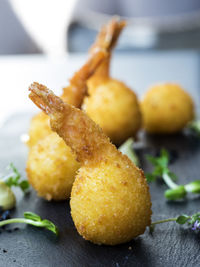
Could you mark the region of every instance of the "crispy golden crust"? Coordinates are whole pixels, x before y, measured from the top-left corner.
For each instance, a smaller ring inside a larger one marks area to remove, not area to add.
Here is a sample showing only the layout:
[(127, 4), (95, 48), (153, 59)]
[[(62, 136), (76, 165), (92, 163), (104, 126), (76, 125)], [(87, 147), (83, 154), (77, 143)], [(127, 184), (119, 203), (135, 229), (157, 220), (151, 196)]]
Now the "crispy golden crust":
[(110, 79), (105, 80), (97, 87), (89, 87), (89, 96), (84, 98), (83, 106), (82, 107), (91, 118), (102, 128), (106, 135), (108, 135), (114, 144), (119, 145), (125, 141), (128, 138), (136, 135), (141, 126), (141, 115), (138, 101), (136, 96), (134, 92), (128, 88), (125, 84), (116, 80), (110, 78)]
[(188, 122), (194, 118), (194, 104), (192, 98), (177, 84), (169, 83), (165, 83), (156, 85), (150, 88), (145, 95), (141, 103), (141, 107), (143, 119), (143, 126), (146, 131), (152, 133), (160, 133), (158, 134), (167, 133), (173, 133), (177, 132), (181, 130), (186, 126)]
[(142, 171), (137, 168), (129, 159), (118, 151), (115, 146), (110, 143), (108, 138), (98, 126), (83, 112), (63, 102), (44, 86), (35, 83), (29, 87), (31, 91), (29, 96), (33, 101), (49, 115), (52, 129), (58, 133), (63, 139), (73, 150), (82, 164), (73, 186), (70, 204), (72, 217), (79, 233), (86, 239), (98, 244), (103, 244), (114, 245), (128, 241), (145, 231), (146, 226), (150, 225), (151, 219), (151, 203), (148, 185)]
[(26, 168), (28, 179), (33, 188), (37, 191), (38, 195), (48, 200), (63, 200), (68, 199), (70, 195), (73, 182), (74, 182), (76, 173), (80, 166), (80, 164), (76, 161), (76, 157), (68, 146), (66, 146), (64, 142), (56, 133), (52, 132), (52, 133), (48, 135), (37, 143), (29, 152), (27, 163), (27, 168)]
[(143, 172), (137, 168), (128, 160), (126, 156), (122, 156), (119, 152), (111, 148), (112, 149), (107, 149), (107, 153), (102, 156), (102, 160), (95, 165), (83, 167), (79, 170), (78, 174), (72, 188), (71, 199), (70, 203), (71, 207), (71, 214), (78, 232), (86, 239), (98, 244), (114, 245), (126, 242), (141, 234), (143, 234), (146, 228), (151, 222), (151, 203), (149, 191)]
[(93, 54), (98, 48), (104, 49), (108, 52), (108, 56), (100, 65), (95, 72), (95, 73), (88, 81), (88, 86), (91, 87), (95, 87), (101, 84), (103, 80), (108, 79), (110, 74), (110, 63), (112, 51), (114, 48), (123, 29), (126, 25), (126, 21), (121, 20), (121, 22), (117, 17), (113, 17), (107, 24), (102, 27), (93, 45), (90, 50), (90, 54)]
[[(99, 50), (92, 54), (86, 63), (82, 66), (80, 70), (74, 74), (70, 81), (70, 85), (63, 89), (63, 93), (61, 97), (64, 101), (70, 104), (79, 108), (82, 104), (83, 99), (87, 92), (87, 88), (86, 83), (87, 79), (91, 76), (100, 64), (107, 56), (107, 52), (103, 49), (99, 49)], [(28, 145), (30, 148), (38, 142), (42, 138), (46, 136), (52, 132), (49, 126), (49, 118), (44, 113), (40, 113), (33, 117), (30, 124), (29, 133), (29, 140)]]
[(87, 89), (86, 82), (93, 74), (102, 61), (107, 57), (107, 53), (105, 49), (100, 48), (94, 52), (90, 57), (86, 63), (84, 64), (80, 70), (76, 72), (70, 80), (70, 85), (67, 87), (63, 88), (63, 93), (61, 97), (64, 101), (78, 108), (80, 108), (82, 104), (83, 99), (87, 92)]
[(29, 134), (29, 139), (27, 143), (27, 144), (29, 147), (33, 147), (37, 142), (52, 132), (51, 128), (50, 127), (49, 118), (45, 113), (41, 112), (37, 114), (31, 119), (31, 121), (30, 126), (28, 134)]
[(138, 102), (135, 94), (123, 83), (117, 80), (110, 78), (109, 70), (110, 68), (111, 53), (119, 37), (122, 30), (127, 23), (124, 21), (119, 21), (115, 18), (102, 28), (93, 47), (92, 46), (91, 53), (95, 47), (104, 47), (107, 45), (105, 36), (107, 35), (113, 39), (108, 50), (109, 55), (101, 64), (93, 76), (87, 81), (88, 89), (88, 96), (85, 97), (82, 107), (86, 112), (103, 130), (110, 138), (114, 144), (119, 145), (125, 141), (129, 137), (135, 136), (141, 125), (141, 115)]

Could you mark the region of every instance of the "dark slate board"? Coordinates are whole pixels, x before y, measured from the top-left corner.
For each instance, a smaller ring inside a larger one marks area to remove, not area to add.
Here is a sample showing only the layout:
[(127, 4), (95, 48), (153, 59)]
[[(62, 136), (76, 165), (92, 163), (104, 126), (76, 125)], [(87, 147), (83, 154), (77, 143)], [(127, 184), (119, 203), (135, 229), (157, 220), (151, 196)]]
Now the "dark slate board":
[[(150, 235), (148, 230), (141, 236), (126, 244), (120, 245), (114, 247), (106, 246), (98, 246), (86, 241), (77, 233), (70, 215), (69, 201), (59, 203), (51, 202), (47, 202), (37, 197), (33, 189), (29, 195), (25, 197), (18, 191), (16, 191), (18, 202), (17, 208), (12, 211), (12, 216), (22, 216), (23, 212), (28, 210), (38, 213), (41, 217), (50, 219), (60, 228), (60, 235), (58, 239), (51, 233), (47, 231), (29, 226), (19, 225), (20, 230), (10, 233), (5, 231), (0, 234), (0, 266), (4, 267), (23, 266), (114, 266), (183, 266), (200, 266), (200, 235), (195, 233), (188, 229), (171, 223), (157, 226), (153, 235)], [(145, 159), (145, 154), (150, 153), (155, 155), (160, 148), (164, 147), (170, 150), (175, 156), (170, 168), (179, 176), (180, 183), (196, 179), (200, 179), (199, 169), (200, 163), (200, 141), (193, 136), (184, 133), (174, 136), (165, 136), (161, 137), (149, 136), (142, 134), (140, 138), (145, 143), (144, 147), (138, 151), (142, 161), (142, 166), (145, 171), (150, 171), (151, 168)], [(21, 114), (10, 118), (0, 131), (0, 170), (3, 171), (6, 166), (12, 161), (25, 176), (25, 169), (27, 153), (27, 149), (20, 141), (20, 135), (26, 131), (30, 116)], [(174, 203), (166, 202), (163, 195), (166, 186), (160, 182), (151, 185), (151, 191), (153, 207), (153, 220), (162, 219), (184, 213), (192, 214), (200, 209), (200, 198), (197, 197)], [(9, 226), (12, 230), (15, 226)]]

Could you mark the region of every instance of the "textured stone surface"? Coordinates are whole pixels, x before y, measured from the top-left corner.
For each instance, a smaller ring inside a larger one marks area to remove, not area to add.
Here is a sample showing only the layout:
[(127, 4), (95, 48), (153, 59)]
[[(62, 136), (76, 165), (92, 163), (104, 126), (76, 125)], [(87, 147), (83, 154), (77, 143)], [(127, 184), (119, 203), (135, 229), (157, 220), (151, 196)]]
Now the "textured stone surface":
[[(60, 228), (60, 235), (58, 239), (51, 233), (47, 231), (29, 226), (19, 225), (20, 229), (11, 233), (5, 231), (0, 234), (0, 266), (8, 267), (17, 266), (53, 266), (153, 266), (199, 266), (200, 258), (200, 235), (194, 233), (190, 230), (171, 223), (159, 225), (152, 236), (148, 232), (129, 243), (113, 247), (99, 246), (95, 245), (83, 240), (77, 232), (73, 224), (70, 214), (69, 202), (56, 203), (54, 202), (47, 202), (37, 197), (32, 189), (30, 195), (25, 197), (16, 189), (18, 201), (16, 209), (12, 211), (12, 216), (21, 217), (24, 211), (32, 211), (37, 213), (43, 217), (51, 220)], [(200, 179), (199, 171), (200, 159), (200, 140), (190, 135), (184, 134), (180, 134), (175, 136), (169, 136), (157, 137), (141, 135), (144, 145), (143, 149), (138, 150), (142, 162), (142, 166), (145, 171), (149, 171), (152, 169), (145, 159), (145, 154), (150, 153), (154, 155), (163, 147), (169, 149), (175, 157), (171, 164), (171, 168), (179, 177), (179, 183), (183, 183), (196, 179)], [(25, 169), (27, 149), (20, 141), (20, 135), (26, 131), (29, 119), (28, 115), (19, 114), (11, 118), (0, 131), (0, 169), (2, 173), (5, 167), (12, 161), (25, 177)], [(151, 191), (153, 207), (153, 220), (162, 219), (183, 213), (187, 213), (191, 214), (199, 210), (200, 204), (200, 197), (191, 198), (184, 201), (173, 203), (168, 202), (164, 199), (163, 194), (166, 186), (160, 182), (151, 185)], [(8, 227), (14, 229), (14, 225)]]

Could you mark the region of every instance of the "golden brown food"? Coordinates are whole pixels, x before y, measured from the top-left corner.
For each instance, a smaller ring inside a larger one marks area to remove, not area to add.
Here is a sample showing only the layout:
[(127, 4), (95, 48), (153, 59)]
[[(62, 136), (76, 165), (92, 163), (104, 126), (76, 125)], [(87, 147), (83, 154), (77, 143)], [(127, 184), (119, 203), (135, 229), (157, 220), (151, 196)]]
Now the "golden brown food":
[(109, 57), (105, 59), (103, 63), (102, 62), (94, 75), (88, 80), (88, 96), (84, 98), (84, 102), (82, 107), (86, 112), (103, 130), (110, 138), (113, 143), (119, 145), (125, 141), (128, 137), (135, 136), (141, 125), (141, 115), (137, 98), (134, 92), (130, 89), (122, 82), (111, 78), (109, 72), (111, 55), (111, 51), (114, 47), (121, 32), (125, 25), (124, 21), (113, 20), (103, 27), (98, 36), (96, 42), (92, 48), (91, 53), (95, 52), (95, 47), (100, 47), (104, 48), (107, 45), (104, 41), (104, 35), (109, 34), (114, 35), (112, 44), (109, 48)]
[(30, 86), (31, 92), (29, 96), (33, 102), (50, 116), (50, 123), (53, 130), (57, 132), (76, 154), (81, 165), (72, 188), (71, 198), (70, 202), (72, 218), (78, 231), (85, 239), (98, 244), (102, 244), (113, 245), (126, 242), (139, 235), (144, 233), (146, 227), (150, 225), (151, 221), (151, 203), (149, 189), (145, 178), (143, 172), (139, 169), (129, 160), (127, 156), (118, 151), (115, 146), (110, 143), (109, 139), (103, 132), (100, 127), (93, 122), (85, 113), (80, 110), (65, 103), (44, 86), (35, 83)]
[[(33, 188), (37, 191), (38, 195), (48, 200), (64, 200), (69, 198), (73, 181), (74, 181), (76, 172), (80, 166), (71, 150), (58, 135), (52, 132), (49, 123), (49, 118), (43, 111), (33, 118), (30, 127), (29, 136), (30, 134), (29, 147), (30, 148), (27, 163), (27, 174), (29, 182), (32, 184)], [(64, 101), (68, 101), (72, 104), (80, 107), (83, 98), (86, 91), (86, 80), (92, 74), (99, 63), (106, 56), (106, 52), (99, 49), (87, 62), (71, 79), (69, 87), (64, 89), (62, 97)]]
[(145, 95), (141, 103), (141, 107), (143, 119), (143, 126), (146, 131), (150, 133), (157, 133), (161, 134), (168, 133), (174, 133), (179, 131), (183, 129), (187, 124), (190, 121), (194, 118), (194, 104), (192, 99), (189, 94), (184, 91), (178, 84), (170, 83), (162, 83), (154, 86), (149, 89)]
[(103, 130), (110, 138), (114, 144), (119, 145), (131, 136), (135, 136), (136, 133), (140, 127), (141, 123), (141, 116), (138, 103), (137, 98), (133, 91), (123, 84), (123, 83), (113, 79), (106, 79), (102, 84), (95, 88), (89, 88), (89, 97), (86, 97), (84, 100), (83, 108), (86, 112), (95, 122), (101, 126)]
[(74, 153), (72, 153), (71, 148), (64, 143), (63, 139), (59, 137), (56, 133), (52, 132), (51, 133), (39, 141), (36, 145), (31, 148), (29, 152), (26, 171), (28, 176), (29, 182), (38, 193), (38, 195), (48, 200), (63, 200), (69, 198), (70, 196), (72, 185), (74, 181), (76, 173), (80, 166), (80, 164), (76, 161), (76, 157)]
[(34, 146), (38, 141), (42, 139), (46, 136), (50, 134), (52, 132), (49, 123), (49, 119), (47, 115), (43, 112), (41, 112), (37, 114), (31, 119), (29, 130), (29, 134), (28, 132), (29, 138), (27, 144), (29, 147), (30, 148)]
[[(27, 164), (27, 173), (29, 180), (40, 196), (44, 197), (49, 200), (51, 199), (58, 200), (66, 199), (69, 195), (72, 184), (75, 178), (75, 173), (79, 167), (79, 165), (72, 154), (70, 157), (70, 149), (61, 146), (66, 146), (64, 142), (57, 144), (59, 139), (52, 135), (45, 137), (51, 133), (48, 116), (43, 112), (35, 116), (31, 124), (29, 147), (32, 149), (29, 153)], [(112, 27), (109, 32), (104, 35), (101, 40), (106, 46), (96, 47), (89, 59), (78, 72), (75, 73), (70, 81), (70, 85), (63, 89), (63, 93), (61, 97), (64, 101), (80, 108), (83, 98), (86, 93), (86, 81), (93, 73), (102, 60), (107, 57), (107, 52), (113, 44), (117, 35), (117, 31)], [(67, 149), (68, 161), (67, 163), (63, 155)], [(48, 164), (42, 165), (41, 159), (46, 159)], [(62, 166), (58, 172), (56, 170), (58, 166)], [(51, 160), (47, 160), (49, 156)], [(115, 34), (112, 33), (115, 30)]]
[[(105, 59), (107, 56), (107, 52), (103, 49), (97, 49), (90, 57), (86, 63), (82, 66), (78, 72), (76, 72), (70, 80), (69, 86), (63, 88), (63, 93), (61, 97), (64, 101), (79, 108), (81, 106), (82, 102), (87, 90), (86, 83), (87, 79), (92, 75), (104, 58)], [(36, 144), (40, 140), (52, 132), (49, 125), (49, 119), (47, 115), (43, 113), (39, 113), (32, 118), (30, 125), (28, 146), (30, 148)]]

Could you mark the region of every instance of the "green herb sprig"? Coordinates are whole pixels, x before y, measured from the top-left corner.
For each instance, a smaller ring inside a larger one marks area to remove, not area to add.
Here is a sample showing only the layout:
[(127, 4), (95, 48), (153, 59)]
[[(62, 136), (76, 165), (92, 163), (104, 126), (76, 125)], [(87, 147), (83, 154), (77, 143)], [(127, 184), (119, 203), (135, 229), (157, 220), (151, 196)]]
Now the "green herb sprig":
[(15, 164), (11, 163), (10, 164), (8, 167), (9, 170), (13, 170), (12, 171), (9, 175), (5, 176), (2, 178), (0, 180), (4, 182), (7, 186), (11, 187), (13, 186), (18, 187), (25, 193), (27, 193), (29, 188), (29, 182), (27, 180), (23, 180), (21, 179), (21, 175), (17, 169), (14, 165)]
[(193, 121), (188, 124), (188, 128), (198, 135), (200, 136), (200, 120), (195, 120)]
[(158, 224), (170, 222), (175, 222), (180, 225), (183, 225), (187, 223), (188, 227), (189, 225), (193, 231), (199, 231), (200, 229), (200, 212), (198, 212), (190, 216), (185, 214), (172, 218), (170, 218), (153, 222), (153, 223), (149, 226), (151, 234), (154, 230), (156, 225)]
[(118, 149), (120, 151), (124, 154), (128, 156), (131, 161), (137, 166), (141, 165), (140, 164), (139, 159), (135, 152), (133, 148), (134, 140), (133, 138), (130, 138), (126, 140)]
[(172, 172), (170, 170), (168, 166), (169, 164), (169, 156), (168, 152), (164, 149), (162, 149), (159, 157), (153, 157), (149, 155), (147, 155), (147, 159), (153, 164), (154, 168), (153, 172), (148, 174), (146, 174), (147, 181), (150, 182), (154, 181), (159, 178), (162, 178), (163, 180), (170, 189), (169, 189), (165, 191), (165, 195), (166, 199), (171, 200), (177, 200), (182, 199), (186, 197), (187, 193), (198, 194), (200, 194), (200, 180), (197, 180), (184, 185), (179, 185), (175, 183), (177, 179), (176, 175)]
[(42, 218), (38, 215), (32, 212), (26, 211), (28, 212), (24, 212), (24, 218), (19, 218), (5, 219), (7, 220), (0, 221), (0, 227), (1, 227), (8, 224), (17, 223), (23, 223), (31, 225), (42, 228), (44, 228), (52, 232), (57, 235), (58, 235), (58, 229), (53, 222), (50, 221), (46, 219), (40, 219)]

